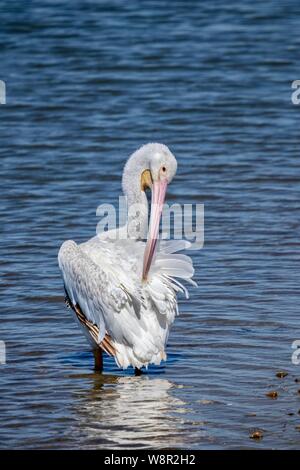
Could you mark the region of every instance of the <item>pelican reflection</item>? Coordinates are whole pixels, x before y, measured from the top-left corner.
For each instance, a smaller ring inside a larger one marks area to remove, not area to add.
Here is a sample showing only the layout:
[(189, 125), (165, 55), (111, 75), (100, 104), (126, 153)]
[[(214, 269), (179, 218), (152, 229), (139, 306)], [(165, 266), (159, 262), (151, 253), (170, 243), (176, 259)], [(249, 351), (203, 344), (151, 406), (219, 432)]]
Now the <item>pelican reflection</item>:
[(93, 386), (76, 405), (76, 409), (78, 426), (75, 431), (81, 435), (82, 447), (89, 448), (144, 448), (179, 447), (184, 445), (184, 435), (183, 431), (184, 425), (183, 416), (187, 411), (185, 402), (170, 393), (177, 386), (168, 380), (160, 378), (151, 378), (147, 376), (140, 377), (100, 376), (94, 375)]

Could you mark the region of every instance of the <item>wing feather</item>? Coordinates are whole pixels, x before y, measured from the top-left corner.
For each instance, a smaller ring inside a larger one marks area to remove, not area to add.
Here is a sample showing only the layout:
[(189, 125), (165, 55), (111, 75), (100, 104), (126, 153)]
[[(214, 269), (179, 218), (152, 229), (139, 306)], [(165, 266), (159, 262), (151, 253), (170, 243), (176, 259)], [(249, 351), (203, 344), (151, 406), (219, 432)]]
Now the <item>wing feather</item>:
[(130, 301), (130, 295), (122, 286), (111, 272), (106, 272), (85, 254), (75, 242), (70, 240), (63, 243), (58, 256), (59, 265), (62, 272), (66, 288), (73, 305), (79, 304), (88, 320), (97, 325), (99, 329), (99, 334), (98, 341), (101, 342), (105, 336), (106, 330), (116, 329), (116, 316)]

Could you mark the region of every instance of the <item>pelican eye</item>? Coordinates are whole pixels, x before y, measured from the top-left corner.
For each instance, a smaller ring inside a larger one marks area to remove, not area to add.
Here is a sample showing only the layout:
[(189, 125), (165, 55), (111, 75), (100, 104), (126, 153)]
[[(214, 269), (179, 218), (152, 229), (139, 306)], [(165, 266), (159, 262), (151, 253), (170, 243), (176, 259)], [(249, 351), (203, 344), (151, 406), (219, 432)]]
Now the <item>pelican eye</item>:
[(162, 172), (166, 172), (166, 167), (164, 165), (162, 168)]

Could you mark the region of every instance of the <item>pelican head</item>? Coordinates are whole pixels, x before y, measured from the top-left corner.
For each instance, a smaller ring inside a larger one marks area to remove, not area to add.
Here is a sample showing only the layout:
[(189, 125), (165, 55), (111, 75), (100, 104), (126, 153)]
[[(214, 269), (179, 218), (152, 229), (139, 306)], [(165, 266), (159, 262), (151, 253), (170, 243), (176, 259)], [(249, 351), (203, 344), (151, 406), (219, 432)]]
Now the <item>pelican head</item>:
[(145, 192), (148, 187), (152, 191), (150, 221), (147, 242), (144, 255), (143, 266), (143, 280), (146, 280), (152, 261), (155, 251), (159, 230), (160, 221), (168, 184), (172, 181), (177, 169), (177, 161), (167, 146), (157, 143), (150, 143), (143, 146), (131, 155), (126, 164), (123, 175), (123, 189), (126, 194), (135, 193), (138, 199), (138, 193)]

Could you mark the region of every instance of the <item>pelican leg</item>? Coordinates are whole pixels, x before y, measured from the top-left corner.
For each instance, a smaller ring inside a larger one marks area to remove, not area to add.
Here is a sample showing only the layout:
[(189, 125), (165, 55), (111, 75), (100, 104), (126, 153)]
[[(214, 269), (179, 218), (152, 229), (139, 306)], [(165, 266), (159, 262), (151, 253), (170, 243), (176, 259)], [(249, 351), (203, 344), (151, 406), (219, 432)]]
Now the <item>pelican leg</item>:
[(135, 368), (135, 376), (139, 376), (143, 374), (143, 371), (140, 369), (136, 367)]
[(99, 371), (102, 372), (103, 370), (103, 361), (102, 350), (99, 348), (95, 348), (93, 351), (95, 362), (95, 366), (94, 364), (95, 371)]

